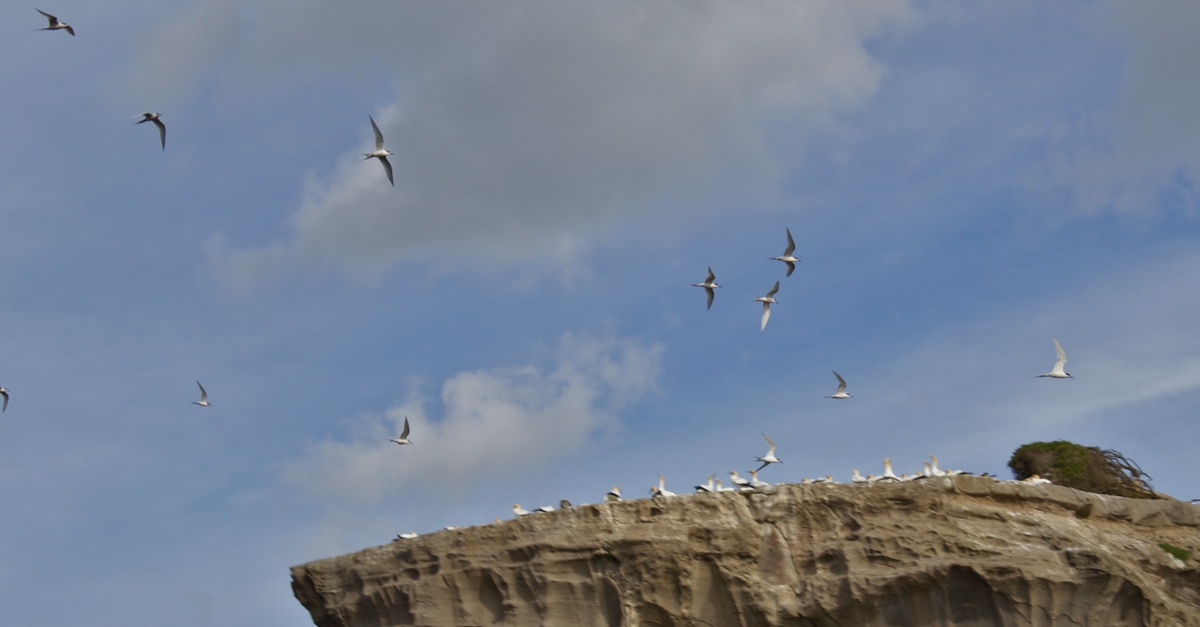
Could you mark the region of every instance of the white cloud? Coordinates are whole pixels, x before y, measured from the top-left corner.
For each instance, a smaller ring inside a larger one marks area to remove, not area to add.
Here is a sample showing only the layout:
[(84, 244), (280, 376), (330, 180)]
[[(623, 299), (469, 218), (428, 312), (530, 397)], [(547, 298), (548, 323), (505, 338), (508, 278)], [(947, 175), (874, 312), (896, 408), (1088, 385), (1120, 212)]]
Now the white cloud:
[(1123, 73), (1120, 89), (1113, 111), (1092, 112), (1063, 127), (1055, 141), (1052, 180), (1074, 193), (1080, 209), (1086, 211), (1109, 210), (1135, 214), (1147, 214), (1165, 208), (1194, 214), (1200, 205), (1196, 190), (1200, 173), (1200, 84), (1194, 79), (1200, 71), (1200, 43), (1193, 33), (1200, 20), (1200, 4), (1186, 0), (1155, 0), (1140, 3), (1112, 2), (1107, 5), (1102, 30), (1125, 49), (1124, 66), (1113, 69)]
[[(517, 476), (542, 467), (582, 447), (596, 431), (617, 426), (615, 413), (652, 389), (659, 374), (661, 347), (642, 347), (629, 340), (584, 338), (567, 334), (556, 347), (529, 365), (457, 374), (443, 384), (441, 398), (446, 411), (439, 421), (425, 415), (424, 402), (415, 393), (403, 404), (359, 421), (353, 441), (321, 441), (306, 458), (287, 467), (285, 480), (313, 494), (358, 503), (373, 503), (386, 495), (416, 489), (464, 491), (477, 482)], [(411, 423), (413, 446), (400, 447), (385, 440), (398, 436), (406, 415)]]
[[(350, 151), (332, 174), (310, 183), (306, 200), (291, 218), (291, 234), (272, 245), (230, 253), (226, 268), (235, 281), (248, 284), (313, 263), (369, 276), (412, 254), (472, 249), (492, 258), (514, 260), (568, 252), (587, 229), (600, 229), (652, 207), (689, 207), (662, 211), (699, 212), (717, 184), (756, 190), (759, 203), (772, 194), (775, 168), (768, 127), (785, 121), (790, 142), (815, 129), (828, 128), (839, 113), (862, 105), (876, 92), (884, 70), (865, 48), (867, 40), (912, 23), (916, 14), (906, 0), (828, 0), (733, 3), (711, 0), (644, 3), (541, 0), (501, 3), (346, 3), (262, 1), (229, 10), (229, 0), (204, 0), (186, 20), (214, 30), (214, 41), (233, 36), (240, 42), (222, 53), (193, 54), (187, 40), (175, 44), (169, 24), (153, 39), (136, 72), (142, 76), (189, 76), (196, 83), (215, 75), (219, 84), (247, 88), (384, 67), (395, 77), (398, 99), (380, 111), (362, 111), (361, 146)], [(393, 152), (397, 187), (389, 187), (378, 164), (359, 161), (370, 138), (367, 114), (374, 113)]]

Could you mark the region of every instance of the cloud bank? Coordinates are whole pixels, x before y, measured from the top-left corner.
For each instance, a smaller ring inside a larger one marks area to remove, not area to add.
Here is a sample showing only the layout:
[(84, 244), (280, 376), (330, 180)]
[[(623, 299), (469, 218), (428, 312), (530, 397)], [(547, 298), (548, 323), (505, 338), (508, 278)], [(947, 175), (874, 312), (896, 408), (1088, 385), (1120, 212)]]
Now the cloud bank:
[[(501, 261), (570, 254), (585, 233), (646, 211), (698, 212), (716, 187), (772, 190), (776, 169), (772, 132), (785, 128), (786, 144), (833, 123), (837, 115), (863, 105), (877, 90), (885, 69), (869, 54), (865, 42), (912, 23), (916, 12), (905, 0), (829, 0), (735, 3), (712, 0), (645, 3), (527, 0), (498, 4), (369, 2), (341, 3), (204, 0), (190, 14), (160, 29), (137, 68), (138, 76), (190, 76), (177, 90), (210, 80), (236, 88), (314, 76), (381, 68), (393, 77), (398, 98), (381, 110), (346, 112), (362, 118), (360, 146), (350, 147), (334, 172), (310, 179), (305, 199), (290, 219), (290, 233), (271, 245), (222, 253), (220, 261), (233, 279), (245, 285), (311, 265), (371, 276), (407, 256), (433, 252), (473, 250)], [(371, 140), (367, 114), (374, 114), (392, 151), (397, 186), (389, 186), (378, 164), (359, 161)], [(188, 37), (173, 37), (183, 23), (196, 25)], [(227, 49), (202, 43), (231, 40), (240, 42)]]
[[(661, 346), (642, 347), (629, 340), (579, 337), (567, 334), (556, 347), (526, 366), (458, 373), (443, 384), (441, 398), (445, 413), (438, 421), (426, 416), (423, 401), (416, 395), (381, 415), (364, 418), (355, 425), (357, 433), (352, 441), (324, 441), (315, 446), (307, 457), (290, 465), (284, 472), (285, 481), (317, 496), (363, 504), (375, 503), (384, 496), (417, 489), (464, 492), (477, 482), (520, 476), (581, 448), (596, 431), (617, 426), (616, 412), (652, 390), (660, 373)], [(401, 447), (386, 440), (399, 435), (406, 416), (410, 420), (412, 446)]]

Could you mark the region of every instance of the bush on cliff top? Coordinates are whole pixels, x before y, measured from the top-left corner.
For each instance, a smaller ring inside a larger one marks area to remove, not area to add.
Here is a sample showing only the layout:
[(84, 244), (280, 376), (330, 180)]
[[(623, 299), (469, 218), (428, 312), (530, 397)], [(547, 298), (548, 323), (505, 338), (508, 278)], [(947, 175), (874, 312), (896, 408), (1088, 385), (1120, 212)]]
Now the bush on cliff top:
[(1066, 441), (1029, 443), (1017, 449), (1008, 463), (1017, 479), (1022, 480), (1037, 475), (1052, 480), (1055, 484), (1096, 493), (1136, 498), (1161, 498), (1153, 490), (1149, 482), (1150, 477), (1133, 461), (1126, 458), (1117, 451), (1084, 446)]

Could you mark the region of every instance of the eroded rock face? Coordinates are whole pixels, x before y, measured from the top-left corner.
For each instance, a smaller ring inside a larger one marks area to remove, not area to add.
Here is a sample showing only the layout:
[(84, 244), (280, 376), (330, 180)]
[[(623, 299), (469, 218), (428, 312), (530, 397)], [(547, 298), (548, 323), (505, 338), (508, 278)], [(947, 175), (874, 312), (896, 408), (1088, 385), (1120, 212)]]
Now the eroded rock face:
[(873, 485), (786, 485), (750, 492), (703, 494), (577, 507), (495, 524), (435, 533), (293, 568), (293, 589), (319, 627), (357, 627), (499, 625), (564, 627), (821, 626), (887, 627), (1200, 626), (1200, 562), (1181, 563), (1158, 546), (1162, 543), (1200, 551), (1200, 507), (1176, 501), (1147, 501), (1097, 495), (1055, 486), (1038, 486), (961, 476), (912, 483)]

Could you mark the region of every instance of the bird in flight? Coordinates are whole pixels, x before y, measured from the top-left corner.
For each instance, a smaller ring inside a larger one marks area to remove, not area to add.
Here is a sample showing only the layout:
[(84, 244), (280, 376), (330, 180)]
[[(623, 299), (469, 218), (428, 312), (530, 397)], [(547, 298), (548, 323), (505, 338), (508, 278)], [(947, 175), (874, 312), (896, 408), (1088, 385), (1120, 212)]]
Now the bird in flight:
[(409, 419), (405, 416), (404, 426), (398, 439), (390, 439), (389, 441), (393, 442), (399, 445), (403, 445), (414, 444), (408, 438), (410, 431)]
[(1073, 378), (1071, 374), (1064, 371), (1064, 369), (1067, 359), (1065, 352), (1059, 343), (1057, 339), (1052, 337), (1055, 346), (1057, 357), (1053, 370), (1050, 372), (1042, 375), (1038, 375), (1034, 378), (1046, 377), (1057, 378), (1061, 379), (1066, 378)]
[(159, 113), (143, 112), (145, 113), (139, 114), (144, 118), (135, 124), (139, 124), (147, 122), (153, 122), (158, 127), (163, 150), (165, 150), (166, 127), (160, 118), (161, 114)]
[(721, 286), (715, 283), (715, 276), (710, 266), (708, 269), (708, 275), (704, 282), (691, 285), (705, 288), (707, 295), (707, 308), (710, 309), (715, 295), (714, 289)]
[(756, 458), (756, 461), (760, 461), (763, 462), (762, 466), (755, 470), (756, 473), (772, 463), (782, 463), (775, 455), (776, 446), (772, 439), (764, 434), (763, 436), (769, 446), (768, 452), (765, 456)]
[(842, 399), (851, 398), (851, 396), (845, 392), (847, 385), (844, 379), (835, 371), (831, 370), (837, 379), (839, 383), (836, 393), (825, 398)]
[(778, 260), (787, 264), (788, 268), (786, 276), (790, 277), (795, 268), (795, 263), (801, 260), (793, 256), (796, 246), (788, 228), (787, 233), (788, 244), (782, 256), (769, 258), (774, 260)]
[(5, 411), (9, 400), (9, 391), (1, 385), (0, 388), (0, 396), (3, 396), (3, 406), (0, 411)]
[(39, 30), (66, 30), (70, 35), (75, 36), (73, 28), (67, 24), (59, 21), (57, 17), (35, 8), (36, 10), (48, 19), (49, 26)]
[(369, 116), (375, 137), (375, 151), (371, 153), (364, 153), (364, 160), (372, 158), (377, 158), (382, 163), (388, 177), (390, 183), (394, 186), (393, 172), (392, 167), (387, 158), (388, 155), (395, 154), (383, 148), (384, 140), (381, 132), (371, 116)]
[(770, 306), (773, 303), (777, 303), (777, 300), (773, 297), (780, 287), (780, 283), (778, 280), (771, 290), (764, 297), (756, 297), (754, 301), (763, 302), (763, 313), (761, 321), (760, 331), (765, 329), (771, 313)]
[(197, 380), (197, 384), (199, 387), (201, 392), (201, 396), (200, 401), (194, 402), (192, 403), (204, 407), (208, 407), (212, 405), (207, 401), (207, 394), (205, 390), (201, 384)]

